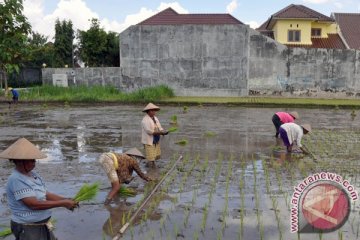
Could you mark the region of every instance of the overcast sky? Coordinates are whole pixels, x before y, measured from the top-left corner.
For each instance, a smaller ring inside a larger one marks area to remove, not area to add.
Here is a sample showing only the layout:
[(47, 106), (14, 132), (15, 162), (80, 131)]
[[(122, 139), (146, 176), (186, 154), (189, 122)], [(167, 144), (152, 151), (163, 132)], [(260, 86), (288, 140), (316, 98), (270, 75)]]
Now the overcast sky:
[(301, 4), (306, 6), (328, 16), (333, 12), (360, 12), (360, 0), (258, 0), (180, 0), (172, 2), (153, 0), (49, 0), (24, 0), (24, 12), (32, 26), (33, 30), (50, 37), (50, 41), (54, 35), (54, 24), (56, 19), (65, 20), (72, 20), (75, 29), (87, 30), (90, 25), (89, 19), (94, 18), (99, 19), (103, 28), (108, 31), (120, 32), (170, 6), (179, 13), (229, 13), (241, 21), (255, 28), (264, 22), (272, 14), (291, 4)]

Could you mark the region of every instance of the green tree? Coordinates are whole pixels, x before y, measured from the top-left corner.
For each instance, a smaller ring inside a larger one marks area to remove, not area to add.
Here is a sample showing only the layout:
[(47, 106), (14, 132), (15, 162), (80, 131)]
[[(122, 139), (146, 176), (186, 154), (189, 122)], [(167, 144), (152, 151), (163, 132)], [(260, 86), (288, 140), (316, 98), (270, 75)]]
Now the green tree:
[(65, 20), (61, 21), (57, 18), (55, 25), (55, 39), (54, 43), (55, 55), (55, 67), (64, 67), (65, 65), (72, 66), (73, 62), (73, 51), (74, 45), (73, 47), (74, 34), (73, 25), (71, 20), (67, 21)]
[(119, 34), (114, 32), (109, 32), (107, 35), (107, 46), (106, 44), (107, 52), (105, 58), (105, 65), (109, 67), (119, 67), (120, 63), (119, 46), (120, 43), (119, 38)]
[(55, 53), (54, 44), (50, 42), (48, 42), (48, 38), (44, 35), (37, 33), (32, 33), (32, 34), (28, 39), (28, 44), (29, 54), (27, 59), (24, 63), (24, 65), (31, 67), (42, 67), (44, 63), (49, 67), (54, 67), (55, 63), (54, 62), (54, 57)]
[(86, 66), (90, 67), (94, 67), (105, 66), (105, 58), (107, 54), (107, 33), (100, 27), (100, 23), (98, 19), (93, 18), (91, 21), (91, 26), (89, 30), (85, 31), (78, 30), (79, 48), (79, 54), (81, 59), (85, 64)]
[(7, 90), (7, 75), (15, 72), (19, 72), (20, 65), (27, 52), (26, 44), (27, 40), (27, 35), (31, 32), (31, 27), (26, 18), (23, 14), (23, 0), (3, 0), (3, 3), (0, 3), (0, 69), (5, 75), (5, 87)]

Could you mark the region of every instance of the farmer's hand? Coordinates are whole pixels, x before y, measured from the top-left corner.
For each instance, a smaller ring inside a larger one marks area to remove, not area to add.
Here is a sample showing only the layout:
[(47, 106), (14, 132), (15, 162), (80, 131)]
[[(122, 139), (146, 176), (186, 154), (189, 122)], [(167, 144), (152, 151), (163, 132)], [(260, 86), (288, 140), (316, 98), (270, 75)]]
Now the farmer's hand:
[(78, 202), (77, 202), (72, 199), (66, 199), (62, 200), (63, 202), (63, 206), (67, 208), (67, 209), (73, 211), (76, 207), (80, 206), (78, 204)]
[(166, 135), (170, 132), (169, 131), (165, 130), (162, 130), (162, 135)]

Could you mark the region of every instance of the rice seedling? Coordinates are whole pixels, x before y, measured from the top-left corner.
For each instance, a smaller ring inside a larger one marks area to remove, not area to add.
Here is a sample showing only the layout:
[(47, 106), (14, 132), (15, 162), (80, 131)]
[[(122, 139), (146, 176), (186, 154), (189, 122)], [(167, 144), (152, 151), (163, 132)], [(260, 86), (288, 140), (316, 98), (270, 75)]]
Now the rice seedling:
[(119, 196), (122, 197), (132, 197), (136, 196), (136, 191), (134, 189), (125, 187), (126, 186), (121, 186), (118, 192)]
[(0, 230), (0, 237), (5, 237), (12, 234), (11, 228), (9, 227), (4, 228), (1, 232)]
[(200, 239), (199, 238), (199, 235), (198, 231), (195, 230), (193, 235), (193, 239), (196, 240)]
[(172, 133), (178, 131), (178, 128), (176, 127), (172, 127), (166, 130), (170, 133)]
[(207, 131), (204, 133), (205, 137), (212, 137), (216, 136), (216, 133), (215, 133), (211, 131)]
[(88, 201), (93, 200), (96, 196), (98, 192), (99, 188), (99, 183), (95, 183), (90, 185), (85, 183), (80, 189), (73, 199), (77, 202)]
[(205, 204), (203, 215), (202, 219), (201, 228), (201, 232), (204, 233), (206, 226), (207, 219), (208, 213), (208, 204)]
[(170, 123), (176, 125), (177, 123), (177, 115), (172, 115), (170, 119)]
[(176, 144), (184, 146), (188, 144), (188, 140), (184, 139), (180, 140), (174, 143)]
[(189, 205), (185, 206), (184, 210), (185, 212), (184, 216), (184, 220), (183, 223), (185, 228), (187, 227), (190, 214), (190, 212), (191, 206), (187, 206)]

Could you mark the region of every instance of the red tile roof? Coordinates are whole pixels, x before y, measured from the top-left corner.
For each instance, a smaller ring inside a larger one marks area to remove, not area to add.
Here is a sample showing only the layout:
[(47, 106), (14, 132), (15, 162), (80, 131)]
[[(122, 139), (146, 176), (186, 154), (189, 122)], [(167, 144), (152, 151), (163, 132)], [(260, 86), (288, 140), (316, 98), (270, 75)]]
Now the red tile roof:
[(318, 12), (307, 7), (302, 5), (298, 5), (292, 4), (285, 8), (272, 15), (272, 17), (277, 18), (287, 18), (285, 19), (292, 18), (311, 19), (315, 19), (319, 21), (325, 21), (334, 22), (334, 19), (331, 18)]
[(347, 44), (351, 49), (360, 49), (360, 14), (358, 13), (335, 13), (331, 14), (333, 15), (336, 21), (340, 28), (341, 33)]
[(294, 47), (313, 48), (317, 48), (336, 49), (346, 49), (346, 47), (345, 45), (338, 34), (328, 34), (328, 38), (311, 38), (312, 44), (312, 45), (292, 44), (285, 44), (286, 46), (290, 47)]
[(168, 8), (155, 15), (139, 23), (138, 25), (171, 25), (194, 24), (244, 24), (230, 14), (179, 14), (171, 8)]

